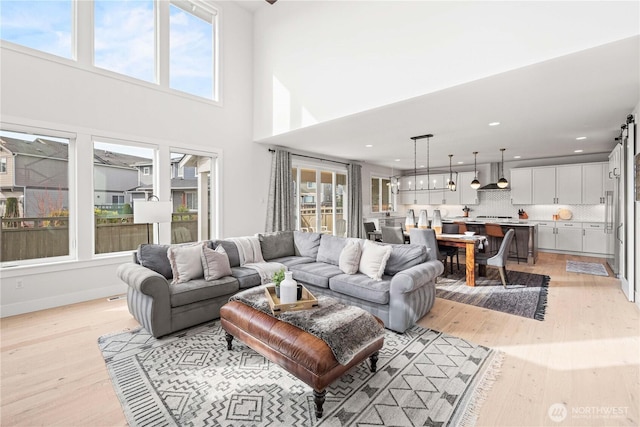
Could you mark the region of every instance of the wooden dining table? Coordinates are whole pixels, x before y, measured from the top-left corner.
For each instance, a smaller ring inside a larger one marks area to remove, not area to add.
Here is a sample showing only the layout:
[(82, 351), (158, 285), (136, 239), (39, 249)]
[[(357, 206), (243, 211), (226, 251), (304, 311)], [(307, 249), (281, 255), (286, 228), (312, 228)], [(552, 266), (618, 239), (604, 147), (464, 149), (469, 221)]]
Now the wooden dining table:
[(486, 243), (486, 237), (477, 235), (469, 236), (462, 234), (436, 234), (436, 238), (440, 245), (445, 246), (449, 246), (461, 248), (465, 248), (466, 280), (466, 284), (469, 286), (475, 286), (476, 278), (477, 274), (486, 275), (485, 266), (480, 264), (478, 271), (476, 271), (475, 262), (475, 256), (476, 250), (482, 242), (483, 248)]

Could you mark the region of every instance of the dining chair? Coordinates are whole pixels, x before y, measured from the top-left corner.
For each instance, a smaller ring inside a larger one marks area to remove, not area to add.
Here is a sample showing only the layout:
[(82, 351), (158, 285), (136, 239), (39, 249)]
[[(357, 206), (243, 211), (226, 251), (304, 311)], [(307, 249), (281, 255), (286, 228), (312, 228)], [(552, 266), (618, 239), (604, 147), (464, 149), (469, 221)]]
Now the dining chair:
[(342, 237), (346, 237), (346, 220), (342, 218), (338, 218), (340, 219), (336, 219), (336, 236)]
[[(376, 227), (374, 222), (364, 222), (363, 224), (366, 235), (368, 239), (371, 239), (371, 234), (369, 233), (373, 233), (376, 231)], [(381, 241), (381, 239), (377, 237), (373, 240), (380, 241)]]
[(389, 243), (404, 244), (404, 236), (403, 232), (402, 227), (398, 226), (381, 226), (382, 238), (382, 242)]
[(410, 244), (416, 244), (426, 246), (428, 253), (428, 260), (440, 260), (444, 265), (443, 275), (446, 271), (447, 261), (447, 257), (439, 251), (439, 247), (437, 243), (436, 235), (434, 229), (414, 229), (409, 230)]
[(506, 234), (505, 234), (498, 251), (495, 255), (480, 253), (476, 254), (475, 261), (479, 264), (498, 268), (499, 269), (502, 285), (506, 288), (508, 281), (508, 277), (506, 269), (506, 265), (508, 257), (508, 250), (515, 233), (514, 229), (509, 229)]
[[(495, 254), (499, 249), (495, 248), (504, 240), (505, 234), (501, 225), (492, 223), (485, 223), (485, 232), (489, 240), (490, 246), (490, 253)], [(517, 238), (514, 233), (514, 240), (516, 244), (515, 251), (511, 251), (511, 247), (508, 247), (509, 252), (507, 256), (515, 255), (515, 256), (519, 264), (519, 260), (520, 260), (517, 247)]]
[[(450, 262), (449, 262), (451, 274), (453, 274), (453, 257), (456, 256), (456, 265), (458, 270), (460, 268), (459, 261), (459, 248), (455, 247), (439, 245), (439, 251), (446, 256), (449, 257)], [(459, 226), (456, 224), (445, 223), (443, 226), (443, 234), (459, 234)]]

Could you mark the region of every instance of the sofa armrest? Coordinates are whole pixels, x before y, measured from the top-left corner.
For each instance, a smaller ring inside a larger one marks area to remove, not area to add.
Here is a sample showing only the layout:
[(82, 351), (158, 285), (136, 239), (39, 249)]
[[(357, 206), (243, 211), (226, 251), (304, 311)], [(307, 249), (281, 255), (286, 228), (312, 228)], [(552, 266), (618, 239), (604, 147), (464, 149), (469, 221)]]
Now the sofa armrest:
[(437, 277), (444, 272), (444, 266), (442, 262), (438, 261), (427, 261), (425, 262), (410, 268), (399, 272), (394, 275), (391, 281), (390, 288), (390, 294), (394, 294), (409, 293), (429, 283), (434, 282)]
[(135, 290), (151, 297), (158, 302), (168, 305), (170, 296), (169, 289), (169, 284), (166, 278), (160, 274), (152, 270), (135, 263), (126, 263), (119, 266), (116, 272), (117, 276), (129, 286)]

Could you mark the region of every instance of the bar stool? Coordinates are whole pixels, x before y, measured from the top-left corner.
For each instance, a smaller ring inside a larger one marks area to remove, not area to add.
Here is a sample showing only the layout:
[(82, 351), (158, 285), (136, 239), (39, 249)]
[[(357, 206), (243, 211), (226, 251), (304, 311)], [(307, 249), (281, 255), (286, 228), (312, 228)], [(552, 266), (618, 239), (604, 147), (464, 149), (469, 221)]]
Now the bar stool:
[[(487, 237), (488, 237), (490, 249), (490, 253), (497, 253), (501, 243), (505, 235), (502, 229), (502, 226), (498, 224), (486, 223), (485, 226), (485, 232)], [(518, 252), (517, 237), (514, 229), (514, 236), (513, 241), (515, 245), (515, 251), (512, 251), (510, 246), (508, 256), (515, 254), (518, 264), (520, 259)]]

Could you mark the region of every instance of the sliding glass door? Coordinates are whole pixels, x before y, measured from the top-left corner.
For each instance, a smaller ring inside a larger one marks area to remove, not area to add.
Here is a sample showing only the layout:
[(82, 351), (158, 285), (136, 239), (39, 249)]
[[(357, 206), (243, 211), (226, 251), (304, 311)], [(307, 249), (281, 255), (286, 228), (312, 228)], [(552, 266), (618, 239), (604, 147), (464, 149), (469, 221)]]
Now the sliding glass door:
[(345, 236), (347, 228), (346, 223), (346, 194), (347, 188), (346, 171), (338, 169), (334, 170), (327, 168), (318, 169), (312, 166), (301, 165), (293, 167), (292, 174), (295, 180), (296, 206), (296, 229), (309, 232), (317, 232)]

